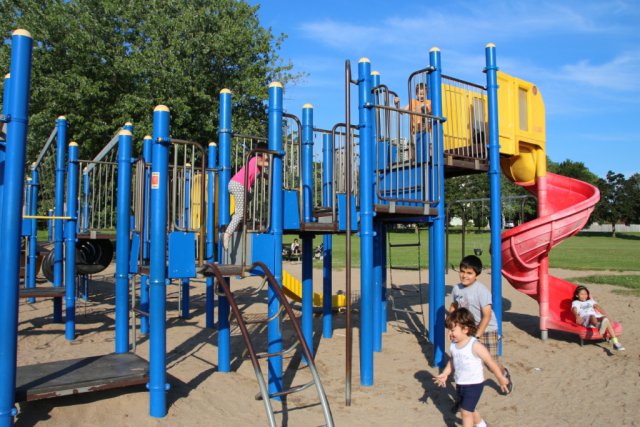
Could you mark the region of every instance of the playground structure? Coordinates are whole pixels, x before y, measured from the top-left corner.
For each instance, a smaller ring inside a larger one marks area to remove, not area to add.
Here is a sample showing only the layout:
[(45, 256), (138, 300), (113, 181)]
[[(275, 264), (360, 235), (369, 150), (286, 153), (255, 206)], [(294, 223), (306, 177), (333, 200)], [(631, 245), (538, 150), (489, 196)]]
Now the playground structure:
[[(207, 150), (197, 143), (169, 138), (170, 113), (164, 105), (154, 109), (154, 136), (145, 138), (142, 158), (134, 162), (131, 151), (132, 132), (128, 128), (118, 133), (117, 191), (106, 190), (102, 207), (116, 206), (115, 216), (89, 200), (90, 175), (114, 177), (113, 158), (107, 158), (115, 143), (83, 167), (77, 157), (77, 144), (69, 144), (67, 213), (60, 212), (56, 203), (54, 234), (66, 232), (65, 294), (68, 339), (73, 339), (76, 273), (76, 229), (94, 239), (102, 228), (116, 227), (116, 352), (106, 366), (125, 367), (127, 357), (143, 373), (126, 384), (149, 380), (150, 412), (153, 417), (166, 416), (166, 284), (173, 279), (181, 281), (182, 317), (188, 317), (189, 281), (199, 272), (207, 275), (207, 327), (213, 327), (213, 300), (216, 284), (226, 297), (218, 299), (218, 370), (230, 371), (229, 315), (232, 310), (241, 329), (255, 369), (270, 425), (276, 425), (270, 401), (315, 385), (327, 425), (333, 424), (329, 406), (313, 362), (312, 329), (313, 286), (312, 281), (313, 235), (323, 233), (323, 336), (331, 337), (332, 287), (330, 282), (332, 234), (345, 233), (347, 241), (346, 295), (347, 339), (346, 363), (347, 405), (350, 401), (351, 353), (351, 233), (359, 232), (362, 274), (360, 308), (360, 381), (362, 386), (373, 386), (373, 353), (381, 351), (386, 322), (386, 227), (397, 223), (425, 223), (429, 228), (429, 340), (434, 346), (434, 365), (442, 365), (444, 353), (444, 239), (445, 233), (444, 178), (461, 174), (489, 172), (491, 183), (491, 247), (498, 248), (502, 221), (498, 170), (500, 159), (506, 176), (539, 196), (539, 218), (502, 234), (502, 250), (491, 253), (493, 306), (501, 324), (501, 271), (515, 287), (539, 300), (542, 337), (548, 328), (566, 329), (585, 338), (597, 338), (594, 332), (574, 324), (565, 314), (573, 285), (548, 275), (547, 253), (556, 243), (580, 230), (598, 199), (597, 190), (587, 184), (545, 173), (543, 105), (536, 86), (497, 72), (494, 45), (486, 46), (487, 88), (442, 75), (439, 49), (429, 51), (430, 66), (411, 75), (408, 82), (410, 101), (417, 82), (427, 83), (432, 113), (403, 110), (392, 103), (396, 94), (385, 86), (366, 58), (359, 61), (357, 78), (353, 80), (349, 61), (345, 67), (346, 121), (328, 130), (314, 127), (312, 105), (304, 105), (301, 120), (283, 112), (281, 84), (273, 83), (269, 86), (268, 137), (242, 137), (232, 133), (230, 90), (220, 91), (219, 145), (210, 144)], [(0, 295), (5, 307), (0, 318), (8, 331), (16, 331), (20, 227), (22, 206), (31, 37), (20, 29), (14, 33), (10, 84), (5, 84), (4, 118), (8, 123), (2, 202), (1, 254), (6, 261), (1, 267), (8, 284)], [(268, 282), (268, 363), (269, 381), (264, 382), (258, 359), (230, 289), (232, 276), (260, 275)], [(237, 232), (228, 251), (213, 247), (230, 220), (231, 204), (227, 188), (232, 169), (263, 153), (269, 157), (269, 167), (245, 194), (242, 229)], [(302, 324), (299, 328), (280, 289), (284, 277), (281, 248), (284, 232), (302, 236)], [(289, 314), (305, 361), (313, 374), (313, 382), (287, 390), (283, 389), (281, 313)], [(15, 334), (1, 334), (0, 424), (12, 424), (17, 350)], [(128, 334), (130, 312), (141, 314), (141, 333), (149, 334), (150, 344), (148, 375), (145, 361), (130, 353)], [(131, 312), (129, 296), (130, 274), (140, 275), (140, 308)], [(358, 126), (351, 121), (351, 91), (357, 86)], [(322, 140), (322, 167), (314, 161), (313, 142)], [(78, 206), (77, 183), (80, 168), (83, 172), (83, 202)], [(54, 369), (81, 364), (92, 366), (91, 362), (67, 361)], [(257, 147), (257, 141), (267, 142), (267, 148)], [(65, 141), (58, 127), (58, 140)]]

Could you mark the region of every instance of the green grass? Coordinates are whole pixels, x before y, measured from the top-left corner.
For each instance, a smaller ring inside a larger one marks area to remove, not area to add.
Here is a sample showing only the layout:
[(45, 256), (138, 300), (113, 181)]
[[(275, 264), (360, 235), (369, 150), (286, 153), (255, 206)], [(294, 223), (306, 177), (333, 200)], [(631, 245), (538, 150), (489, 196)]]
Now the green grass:
[[(607, 234), (597, 233), (582, 233), (564, 241), (550, 252), (550, 267), (578, 270), (640, 271), (640, 261), (638, 255), (640, 251), (640, 233), (620, 233), (614, 238)], [(486, 266), (490, 266), (490, 255), (489, 250), (490, 236), (488, 232), (475, 233), (471, 232), (465, 236), (465, 254), (474, 254), (474, 248), (482, 249), (482, 253), (480, 257)], [(391, 248), (393, 266), (417, 267), (418, 248)], [(462, 236), (459, 232), (449, 234), (449, 245), (448, 264), (457, 265), (462, 257)], [(333, 267), (340, 269), (345, 267), (345, 235), (338, 235), (333, 237)], [(420, 249), (421, 267), (428, 267), (428, 230), (422, 230), (420, 236), (422, 246)], [(408, 243), (417, 241), (416, 233), (411, 232), (392, 233), (389, 238), (393, 243)], [(351, 241), (352, 255), (352, 266), (358, 267), (360, 263), (360, 239), (354, 234)], [(314, 240), (314, 247), (322, 243), (322, 236), (317, 236)], [(284, 242), (291, 242), (295, 236), (284, 236)], [(314, 266), (322, 266), (321, 261), (315, 261)]]
[(616, 293), (627, 295), (640, 296), (640, 275), (589, 275), (591, 276), (575, 277), (567, 279), (569, 281), (573, 283), (584, 284), (604, 284), (625, 288), (613, 290)]

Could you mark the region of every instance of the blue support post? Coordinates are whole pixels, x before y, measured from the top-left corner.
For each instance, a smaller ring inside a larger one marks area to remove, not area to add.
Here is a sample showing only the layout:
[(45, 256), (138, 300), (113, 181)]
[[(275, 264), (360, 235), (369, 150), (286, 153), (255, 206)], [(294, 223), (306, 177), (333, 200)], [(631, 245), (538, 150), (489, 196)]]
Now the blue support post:
[[(37, 262), (37, 219), (31, 219), (30, 222), (31, 229), (29, 239), (28, 269), (27, 280), (27, 288), (36, 288)], [(37, 205), (39, 190), (39, 172), (32, 165), (31, 176), (31, 189), (30, 196), (31, 200), (29, 214), (35, 216), (37, 213)], [(29, 298), (29, 303), (34, 303), (36, 298)]]
[(24, 168), (26, 153), (31, 64), (32, 36), (25, 30), (17, 30), (12, 33), (10, 76), (10, 92), (8, 112), (7, 141), (5, 156), (5, 166), (3, 196), (0, 226), (0, 254), (2, 258), (0, 265), (0, 276), (3, 282), (0, 288), (0, 323), (4, 331), (0, 336), (0, 427), (7, 427), (13, 425), (13, 418), (17, 413), (14, 403), (16, 380), (18, 315), (19, 296), (20, 244), (23, 198)]
[[(302, 119), (302, 163), (301, 167), (302, 189), (303, 222), (308, 223), (313, 222), (313, 117), (313, 107), (310, 103), (303, 106)], [(313, 346), (313, 235), (306, 233), (302, 235), (302, 332), (310, 352), (313, 356), (314, 351)], [(305, 358), (303, 355), (303, 363), (308, 363)]]
[(130, 238), (130, 223), (129, 218), (131, 202), (131, 182), (132, 132), (124, 129), (119, 132), (118, 145), (117, 203), (116, 242), (115, 302), (115, 353), (125, 353), (129, 351), (129, 278)]
[[(443, 143), (442, 127), (440, 122), (436, 121), (433, 126), (434, 142), (434, 166), (436, 170), (438, 195), (437, 210), (438, 214), (434, 219), (429, 238), (433, 241), (433, 256), (430, 255), (430, 270), (434, 271), (430, 289), (434, 292), (434, 319), (430, 319), (430, 328), (434, 328), (434, 365), (441, 367), (444, 365), (445, 328), (444, 324), (445, 316), (445, 257), (445, 209)], [(429, 54), (431, 71), (429, 78), (432, 107), (432, 115), (440, 117), (442, 114), (441, 69), (441, 57), (439, 48), (432, 48)]]
[(358, 64), (359, 118), (360, 138), (360, 234), (361, 256), (361, 293), (360, 334), (360, 364), (361, 386), (372, 386), (374, 382), (373, 355), (373, 304), (373, 285), (373, 238), (374, 234), (373, 223), (373, 155), (374, 143), (371, 130), (371, 107), (372, 103), (370, 61), (366, 58), (361, 58)]
[(78, 202), (78, 187), (79, 171), (78, 154), (79, 148), (77, 143), (71, 142), (69, 146), (67, 188), (67, 210), (66, 215), (71, 218), (67, 220), (65, 228), (65, 308), (66, 315), (65, 326), (65, 335), (66, 339), (71, 341), (75, 339), (76, 282), (76, 248), (77, 228)]
[[(332, 234), (325, 234), (323, 238), (323, 338), (332, 338), (333, 331), (332, 324)], [(323, 145), (322, 150), (323, 158), (322, 185), (323, 197), (323, 207), (333, 207), (333, 147), (332, 136), (328, 134), (323, 134)]]
[[(223, 263), (222, 235), (226, 226), (230, 221), (230, 196), (227, 188), (231, 177), (231, 118), (232, 114), (231, 105), (231, 91), (227, 89), (221, 89), (219, 97), (220, 108), (219, 119), (219, 173), (218, 208), (219, 215), (218, 244), (218, 262)], [(221, 297), (218, 301), (218, 368), (220, 372), (230, 372), (230, 332), (229, 317), (230, 307), (227, 298)], [(231, 283), (230, 278), (226, 278), (230, 287)]]
[[(266, 264), (273, 272), (275, 278), (280, 286), (282, 285), (282, 238), (284, 222), (283, 209), (283, 164), (281, 155), (275, 155), (272, 160), (271, 217), (271, 233), (273, 237), (274, 257), (272, 265)], [(283, 391), (282, 362), (282, 336), (280, 326), (280, 317), (275, 315), (280, 311), (280, 305), (274, 291), (269, 287), (268, 294), (268, 316), (273, 319), (268, 324), (268, 353), (277, 355), (268, 358), (269, 386), (269, 393), (277, 393)], [(283, 108), (283, 85), (278, 82), (272, 82), (269, 86), (269, 97), (268, 116), (269, 120), (268, 141), (268, 146), (270, 150), (283, 154), (282, 126)], [(281, 400), (281, 396), (274, 399)]]
[(150, 416), (160, 418), (166, 416), (167, 411), (166, 402), (166, 391), (168, 387), (166, 380), (166, 277), (167, 212), (168, 154), (170, 143), (169, 129), (170, 121), (170, 109), (162, 104), (154, 108), (153, 121), (153, 139), (154, 143), (151, 178), (150, 258), (150, 347), (149, 351), (150, 363), (149, 381), (150, 401)]
[[(215, 143), (211, 142), (208, 146), (207, 169), (208, 167), (207, 178), (207, 192), (206, 225), (206, 261), (212, 264), (215, 260), (214, 239), (215, 233), (215, 221), (214, 202), (216, 195), (216, 188), (215, 186), (216, 176), (213, 171), (217, 168), (217, 147)], [(209, 275), (206, 279), (205, 321), (206, 328), (214, 328), (214, 278)]]
[[(153, 144), (151, 136), (147, 135), (143, 138), (143, 157), (145, 164), (145, 187), (143, 217), (143, 234), (141, 238), (142, 259), (144, 264), (148, 264), (150, 248), (150, 219), (150, 194), (151, 170), (146, 166), (151, 164), (152, 160), (152, 156)], [(149, 313), (149, 275), (143, 274), (140, 279), (140, 310), (144, 313)], [(149, 333), (149, 316), (144, 314), (140, 316), (140, 332), (143, 336)]]
[[(496, 56), (496, 50), (495, 45), (490, 43), (485, 47), (488, 108), (489, 144), (489, 168), (491, 213), (490, 217), (491, 237), (491, 248), (501, 248), (501, 217), (500, 156), (498, 110), (498, 92)], [(501, 250), (491, 250), (491, 279), (492, 303), (498, 326), (498, 334), (502, 336), (502, 261)], [(500, 339), (498, 351), (501, 356), (502, 350), (502, 342)]]
[[(56, 157), (55, 182), (55, 198), (54, 215), (59, 218), (54, 220), (54, 286), (59, 287), (63, 286), (64, 222), (61, 218), (64, 214), (65, 167), (65, 155), (68, 123), (64, 116), (60, 116), (57, 120), (57, 134)], [(54, 306), (53, 323), (62, 323), (62, 299), (58, 297), (54, 299)]]
[[(185, 188), (184, 201), (185, 205), (184, 220), (184, 228), (189, 229), (190, 225), (191, 207), (190, 209), (191, 199), (191, 165), (187, 163), (185, 166)], [(181, 281), (181, 291), (182, 295), (181, 300), (180, 317), (183, 319), (189, 319), (190, 280), (184, 277)]]

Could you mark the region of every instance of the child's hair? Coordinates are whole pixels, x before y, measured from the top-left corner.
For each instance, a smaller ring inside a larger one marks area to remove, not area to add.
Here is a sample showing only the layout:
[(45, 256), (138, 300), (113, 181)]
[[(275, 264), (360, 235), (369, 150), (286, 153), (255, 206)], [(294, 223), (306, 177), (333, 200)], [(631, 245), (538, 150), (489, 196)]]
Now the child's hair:
[(477, 275), (481, 274), (482, 268), (482, 262), (478, 256), (472, 255), (468, 255), (463, 258), (460, 263), (459, 268), (461, 269), (465, 268), (469, 268), (473, 269), (476, 274)]
[(591, 298), (589, 290), (584, 286), (577, 286), (574, 292), (573, 299), (574, 301), (579, 299), (578, 296), (581, 291), (584, 290), (587, 292), (588, 298), (586, 299), (590, 299)]
[(422, 82), (420, 82), (415, 85), (415, 93), (418, 94), (419, 90), (424, 90), (425, 92), (427, 91), (427, 87), (426, 83)]
[(468, 329), (467, 334), (469, 336), (474, 336), (477, 331), (477, 327), (473, 316), (470, 311), (466, 308), (458, 308), (449, 314), (445, 321), (445, 326), (449, 329), (453, 329), (458, 324), (461, 328), (465, 327)]

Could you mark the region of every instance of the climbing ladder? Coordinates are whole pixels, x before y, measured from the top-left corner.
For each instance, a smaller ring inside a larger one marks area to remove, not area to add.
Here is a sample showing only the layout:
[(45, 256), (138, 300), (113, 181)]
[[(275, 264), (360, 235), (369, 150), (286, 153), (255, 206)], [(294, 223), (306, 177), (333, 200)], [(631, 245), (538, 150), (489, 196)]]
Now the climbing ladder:
[[(391, 238), (392, 233), (387, 228), (388, 256), (388, 265), (390, 290), (387, 298), (391, 304), (391, 309), (394, 315), (396, 328), (400, 332), (426, 334), (426, 325), (423, 307), (425, 303), (423, 296), (421, 272), (421, 243), (419, 226), (415, 224), (415, 234), (418, 238), (414, 241), (408, 242), (393, 242)], [(417, 267), (398, 266), (394, 265), (392, 253), (394, 248), (401, 250), (409, 248), (417, 248)], [(402, 286), (394, 282), (393, 273), (394, 270), (405, 270), (409, 269), (417, 269), (418, 277), (417, 284), (403, 285)], [(419, 310), (411, 308), (416, 302), (416, 295), (418, 298)], [(404, 319), (405, 326), (400, 325), (401, 315)]]
[[(260, 390), (260, 397), (264, 404), (270, 426), (275, 427), (276, 425), (274, 413), (270, 399), (284, 396), (304, 390), (315, 385), (326, 422), (325, 426), (334, 426), (332, 415), (326, 395), (321, 383), (313, 358), (304, 338), (300, 327), (293, 311), (277, 281), (266, 265), (261, 262), (255, 262), (252, 266), (232, 265), (225, 265), (206, 263), (203, 271), (205, 275), (214, 276), (227, 299), (242, 335), (257, 378)], [(243, 276), (246, 271), (256, 271), (257, 267), (265, 273), (263, 277), (278, 299), (281, 309), (277, 316), (284, 310), (287, 314), (293, 326), (297, 344), (280, 353), (256, 353), (251, 340), (247, 324), (252, 323), (267, 323), (276, 316), (249, 320), (243, 317), (233, 294), (225, 277), (234, 276)], [(259, 363), (259, 359), (282, 355), (294, 349), (296, 345), (300, 345), (312, 377), (310, 382), (292, 387), (286, 390), (270, 394)]]

